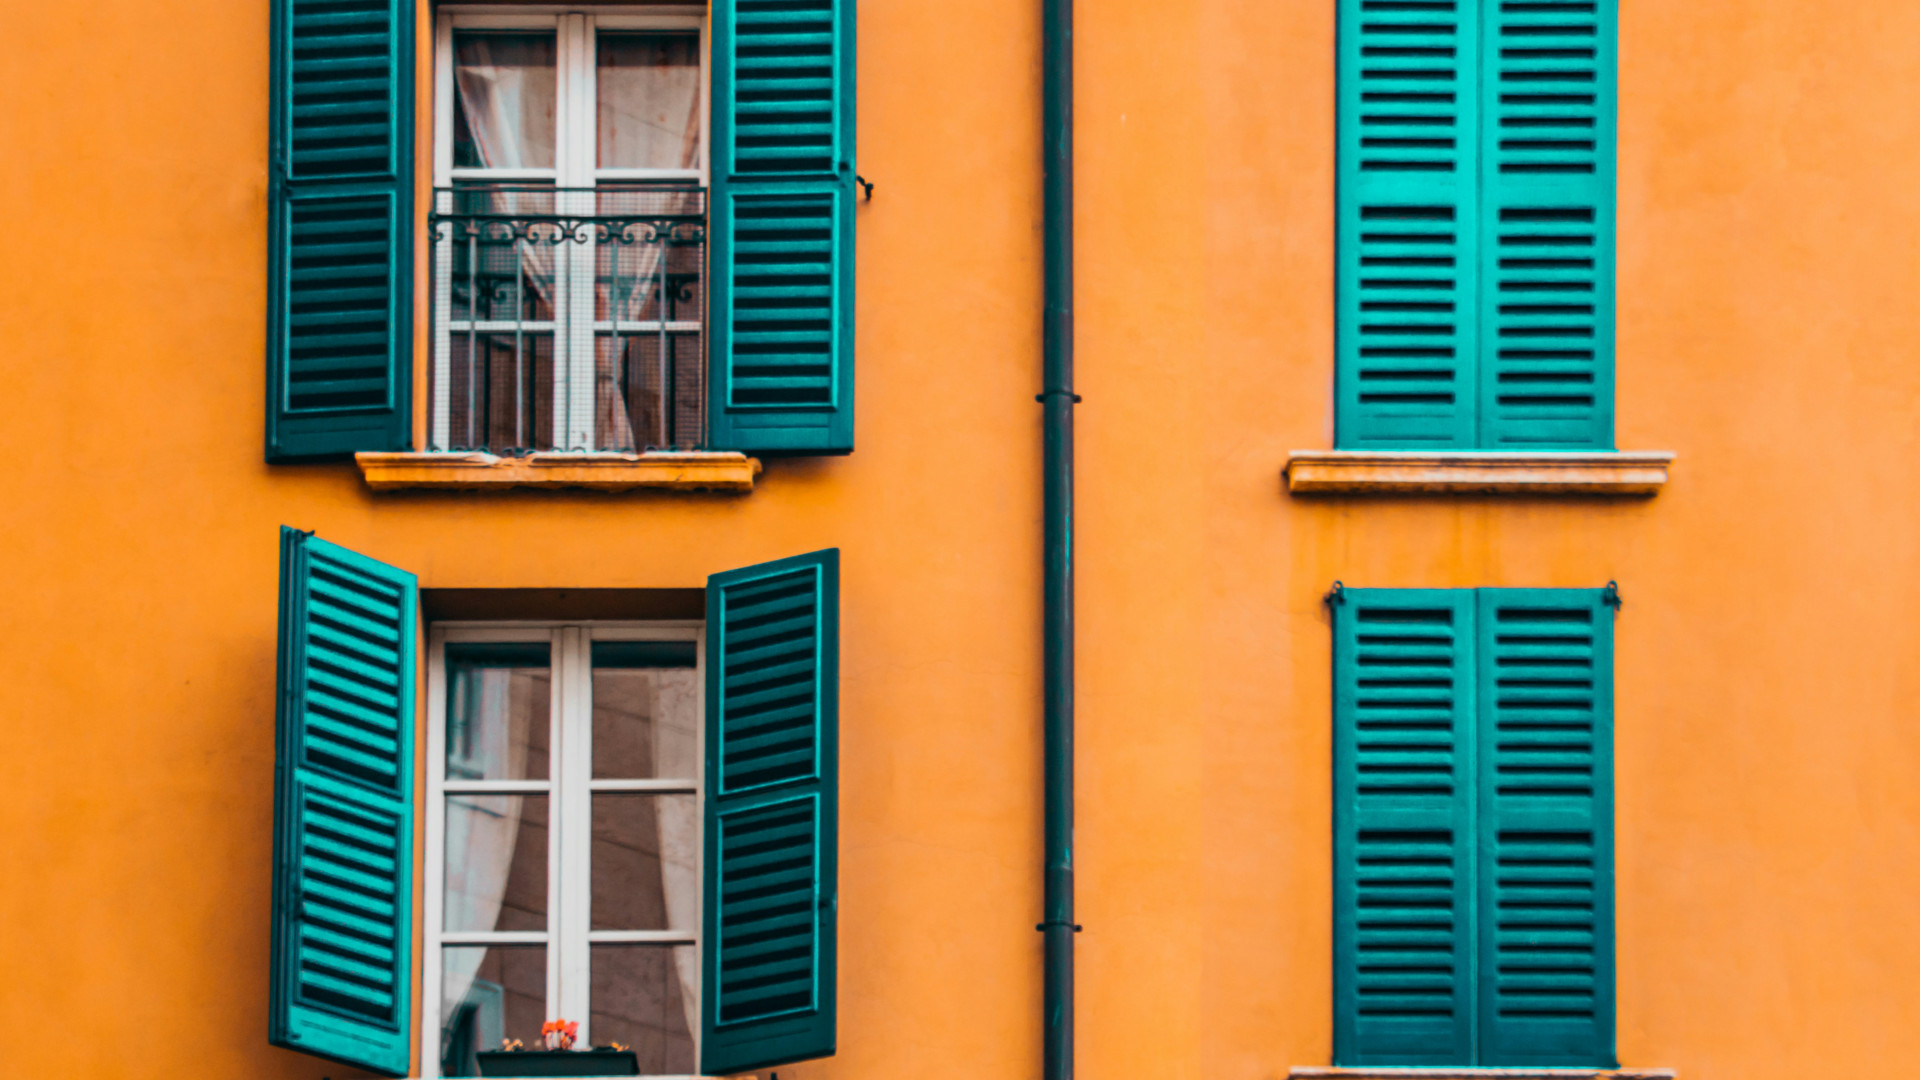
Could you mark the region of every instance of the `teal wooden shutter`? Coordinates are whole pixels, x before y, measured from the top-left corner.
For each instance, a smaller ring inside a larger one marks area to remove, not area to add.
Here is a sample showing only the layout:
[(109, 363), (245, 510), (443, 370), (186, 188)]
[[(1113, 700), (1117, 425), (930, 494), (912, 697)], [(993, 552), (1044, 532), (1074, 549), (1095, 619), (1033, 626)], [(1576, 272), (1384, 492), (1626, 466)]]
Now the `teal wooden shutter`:
[(1481, 590), (1478, 595), (1480, 712), (1478, 788), (1480, 910), (1479, 1061), (1484, 1066), (1615, 1066), (1612, 718), (1612, 618), (1599, 590)]
[(1478, 349), (1479, 225), (1475, 162), (1479, 136), (1479, 1), (1467, 0), (1412, 4), (1394, 0), (1340, 0), (1338, 89), (1336, 445), (1346, 449), (1469, 449), (1475, 443), (1474, 366)]
[(1465, 591), (1356, 589), (1344, 591), (1334, 615), (1334, 885), (1335, 1063), (1343, 1066), (1467, 1064), (1473, 1060), (1474, 810), (1473, 797), (1474, 611), (1471, 593)]
[(838, 778), (838, 550), (832, 549), (715, 575), (707, 588), (706, 806), (701, 1071), (708, 1075), (726, 1075), (834, 1054), (836, 1035), (836, 953)]
[(414, 11), (412, 0), (273, 0), (272, 11), (266, 457), (273, 462), (339, 457), (361, 450), (403, 450), (409, 446), (411, 429)]
[(272, 1043), (396, 1077), (408, 1073), (411, 986), (416, 582), (414, 576), (295, 530), (282, 528), (269, 1037)]
[(1488, 0), (1486, 17), (1481, 170), (1484, 189), (1480, 256), (1486, 295), (1480, 313), (1479, 446), (1500, 450), (1613, 448), (1617, 0), (1542, 0), (1496, 4)]
[(854, 374), (855, 0), (715, 0), (712, 13), (713, 114), (709, 443), (715, 448), (770, 454), (840, 454), (852, 451)]

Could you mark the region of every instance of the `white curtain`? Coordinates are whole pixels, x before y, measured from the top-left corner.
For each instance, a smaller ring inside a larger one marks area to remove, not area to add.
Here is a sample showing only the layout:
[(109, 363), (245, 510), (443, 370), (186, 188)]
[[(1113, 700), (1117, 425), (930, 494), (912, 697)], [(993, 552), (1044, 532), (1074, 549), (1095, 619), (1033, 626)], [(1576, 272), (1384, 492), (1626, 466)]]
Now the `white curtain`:
[[(523, 796), (458, 796), (447, 799), (444, 926), (451, 929), (492, 930), (497, 924), (519, 831)], [(532, 703), (512, 701), (516, 688), (524, 695), (540, 688), (532, 679), (514, 680), (512, 670), (480, 669), (467, 672), (453, 682), (450, 715), (462, 718), (461, 746), (454, 747), (456, 732), (449, 732), (448, 774), (494, 778), (524, 777)], [(444, 953), (441, 1011), (443, 1024), (466, 997), (486, 952), (485, 948), (450, 948)]]
[[(659, 799), (656, 816), (665, 904), (670, 927), (699, 927), (701, 882), (699, 875), (701, 813), (697, 798), (667, 797)], [(696, 727), (700, 715), (698, 681), (692, 669), (661, 670), (655, 680), (652, 706), (655, 774), (671, 778), (695, 777), (701, 774)], [(677, 946), (674, 955), (688, 1031), (699, 1031), (699, 961), (696, 949)]]

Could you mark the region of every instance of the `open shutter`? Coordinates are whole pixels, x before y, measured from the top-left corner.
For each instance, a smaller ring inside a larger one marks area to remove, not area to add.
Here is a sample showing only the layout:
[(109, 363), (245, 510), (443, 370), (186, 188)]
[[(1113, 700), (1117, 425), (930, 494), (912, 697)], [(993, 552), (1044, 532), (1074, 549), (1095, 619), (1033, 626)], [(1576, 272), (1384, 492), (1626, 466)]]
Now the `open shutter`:
[(713, 114), (709, 443), (715, 448), (771, 454), (841, 454), (853, 450), (855, 0), (715, 0), (712, 13)]
[(701, 1070), (706, 1075), (725, 1075), (834, 1054), (836, 1035), (838, 549), (832, 549), (715, 575), (707, 588), (705, 865)]
[(391, 1076), (408, 1073), (411, 986), (416, 582), (413, 576), (306, 534), (282, 528), (282, 546), (276, 746), (276, 801), (269, 1029), (270, 1042)]
[(1481, 311), (1480, 446), (1489, 449), (1613, 449), (1613, 418), (1617, 0), (1533, 0), (1527, 3), (1487, 3), (1482, 145), (1481, 267), (1488, 294)]
[(288, 461), (342, 456), (360, 450), (404, 450), (411, 440), (411, 369), (414, 10), (412, 0), (273, 0), (269, 209), (267, 460)]
[(1612, 618), (1599, 590), (1488, 590), (1478, 592), (1480, 710), (1478, 875), (1481, 883), (1479, 1064), (1487, 1066), (1615, 1066), (1614, 1027), (1612, 720)]
[(1468, 591), (1351, 589), (1335, 607), (1334, 696), (1334, 886), (1335, 1062), (1341, 1066), (1472, 1064), (1474, 891), (1473, 872), (1473, 598)]
[(1338, 91), (1338, 275), (1336, 444), (1345, 449), (1465, 449), (1475, 445), (1474, 401), (1480, 232), (1475, 161), (1478, 142), (1479, 0), (1411, 4), (1393, 0), (1340, 0)]

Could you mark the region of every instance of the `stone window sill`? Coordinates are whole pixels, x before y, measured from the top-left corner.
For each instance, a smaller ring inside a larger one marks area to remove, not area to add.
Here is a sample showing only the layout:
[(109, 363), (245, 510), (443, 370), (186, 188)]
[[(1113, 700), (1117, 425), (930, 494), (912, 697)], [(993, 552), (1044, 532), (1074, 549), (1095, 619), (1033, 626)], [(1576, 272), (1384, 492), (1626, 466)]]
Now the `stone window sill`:
[(1308, 451), (1292, 451), (1282, 477), (1292, 494), (1483, 494), (1639, 496), (1655, 495), (1666, 483), (1675, 454), (1667, 452)]
[(367, 485), (377, 491), (412, 489), (504, 489), (513, 487), (574, 488), (616, 492), (643, 489), (745, 493), (752, 491), (761, 467), (760, 460), (735, 452), (580, 453), (550, 452), (505, 458), (485, 453), (361, 453), (355, 455)]
[(1439, 1068), (1331, 1068), (1320, 1065), (1296, 1065), (1287, 1075), (1289, 1080), (1675, 1080), (1681, 1075), (1670, 1068), (1474, 1068), (1455, 1065)]

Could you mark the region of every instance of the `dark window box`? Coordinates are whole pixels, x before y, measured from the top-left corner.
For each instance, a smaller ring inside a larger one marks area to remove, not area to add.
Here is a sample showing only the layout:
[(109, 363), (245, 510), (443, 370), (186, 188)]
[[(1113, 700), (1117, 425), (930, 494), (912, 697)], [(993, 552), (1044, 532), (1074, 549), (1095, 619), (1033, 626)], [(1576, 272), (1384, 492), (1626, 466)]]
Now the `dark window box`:
[(633, 1051), (599, 1048), (583, 1051), (557, 1050), (517, 1051), (483, 1051), (476, 1054), (480, 1076), (485, 1077), (583, 1077), (636, 1076), (640, 1074), (636, 1055)]

